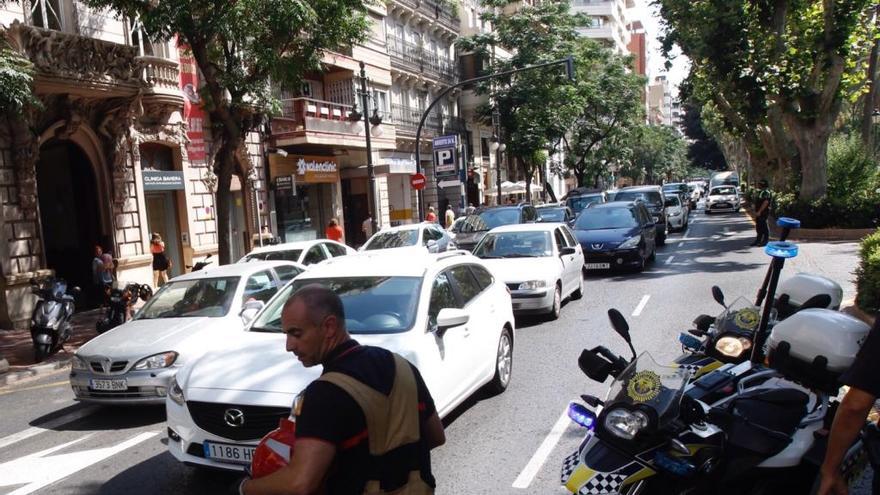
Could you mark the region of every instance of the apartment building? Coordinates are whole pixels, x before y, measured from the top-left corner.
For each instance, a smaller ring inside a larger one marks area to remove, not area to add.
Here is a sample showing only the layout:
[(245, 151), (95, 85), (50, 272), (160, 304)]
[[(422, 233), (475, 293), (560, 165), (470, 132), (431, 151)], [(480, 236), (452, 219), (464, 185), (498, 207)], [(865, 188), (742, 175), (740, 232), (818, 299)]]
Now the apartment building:
[[(27, 117), (10, 115), (0, 123), (0, 202), (3, 208), (0, 265), (5, 284), (0, 292), (0, 325), (27, 325), (33, 301), (27, 282), (33, 277), (54, 274), (86, 289), (91, 286), (90, 263), (97, 243), (119, 260), (119, 279), (151, 283), (150, 233), (161, 233), (173, 264), (171, 275), (180, 274), (193, 257), (217, 251), (213, 185), (206, 163), (212, 144), (203, 129), (209, 128), (198, 102), (198, 75), (190, 56), (172, 43), (150, 43), (135, 20), (92, 9), (74, 0), (48, 0), (36, 2), (8, 2), (0, 8), (0, 32), (12, 46), (30, 59), (36, 68), (34, 90), (42, 105)], [(255, 187), (262, 161), (258, 137), (254, 137), (240, 153), (232, 188), (234, 254), (246, 250), (250, 236), (267, 219), (258, 219), (266, 196)], [(82, 298), (77, 304), (95, 304), (94, 299)]]
[(673, 125), (673, 99), (671, 86), (665, 75), (661, 75), (654, 78), (648, 89), (648, 123), (654, 125), (665, 125), (669, 126)]
[(629, 9), (635, 7), (635, 0), (572, 0), (571, 7), (571, 12), (586, 14), (590, 19), (589, 25), (579, 29), (581, 35), (601, 42), (619, 54), (626, 54), (631, 40)]

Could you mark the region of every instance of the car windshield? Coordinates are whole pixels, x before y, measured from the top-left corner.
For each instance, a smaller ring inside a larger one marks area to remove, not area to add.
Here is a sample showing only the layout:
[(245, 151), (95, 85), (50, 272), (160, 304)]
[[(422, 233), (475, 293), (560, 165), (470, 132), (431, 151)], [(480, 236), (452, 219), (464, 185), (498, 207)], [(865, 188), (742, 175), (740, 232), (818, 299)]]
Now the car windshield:
[(639, 226), (633, 210), (627, 207), (621, 208), (600, 208), (584, 210), (578, 217), (575, 223), (575, 229), (580, 230), (594, 230), (613, 229), (630, 228)]
[(680, 200), (678, 196), (679, 195), (673, 194), (666, 197), (665, 206), (668, 207), (676, 207), (681, 206)]
[(485, 223), (481, 217), (477, 215), (469, 215), (456, 220), (456, 227), (452, 230), (457, 233), (470, 233), (490, 230), (489, 226)]
[(712, 189), (711, 195), (732, 195), (736, 194), (736, 189), (733, 187), (719, 187)]
[(552, 256), (552, 249), (549, 232), (543, 231), (535, 232), (507, 232), (491, 233), (486, 235), (474, 251), (475, 256), (485, 259), (498, 258), (515, 258)]
[(517, 208), (504, 208), (500, 209), (496, 209), (486, 210), (478, 214), (488, 228), (487, 230), (504, 225), (520, 224), (520, 210)]
[(565, 210), (562, 208), (542, 208), (538, 210), (539, 215), (544, 222), (565, 222)]
[(380, 334), (404, 332), (413, 327), (419, 300), (422, 279), (418, 277), (392, 276), (388, 277), (345, 277), (296, 280), (286, 287), (259, 315), (249, 330), (259, 332), (282, 332), (281, 313), (285, 303), (294, 292), (307, 285), (317, 284), (330, 288), (341, 298), (344, 307), (346, 328), (350, 334)]
[(417, 245), (418, 239), (418, 231), (414, 229), (401, 230), (384, 232), (379, 232), (373, 236), (364, 248), (364, 250), (375, 250), (413, 246)]
[(626, 201), (643, 200), (649, 203), (656, 204), (661, 204), (661, 194), (657, 191), (620, 191), (615, 196), (615, 201)]
[(291, 249), (287, 250), (281, 250), (248, 254), (242, 261), (246, 262), (268, 260), (278, 260), (298, 262), (302, 253), (302, 249)]
[(587, 195), (572, 197), (567, 200), (567, 204), (574, 212), (578, 212), (582, 210), (588, 206), (593, 203), (598, 203), (602, 202), (602, 194), (597, 194), (595, 195)]
[(222, 317), (229, 313), (240, 277), (223, 277), (176, 281), (165, 284), (147, 303), (138, 313), (134, 319), (144, 319), (190, 317)]

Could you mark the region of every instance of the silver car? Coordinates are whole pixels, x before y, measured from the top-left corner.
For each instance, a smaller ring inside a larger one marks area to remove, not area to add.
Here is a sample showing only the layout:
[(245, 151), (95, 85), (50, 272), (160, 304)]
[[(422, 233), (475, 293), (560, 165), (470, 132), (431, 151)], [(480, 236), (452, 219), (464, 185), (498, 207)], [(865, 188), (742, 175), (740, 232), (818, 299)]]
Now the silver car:
[(455, 243), (449, 233), (436, 224), (429, 222), (410, 224), (384, 229), (374, 234), (359, 250), (368, 251), (384, 249), (409, 248), (422, 247), (432, 254), (456, 249)]
[(170, 380), (181, 366), (207, 352), (228, 346), (270, 298), (284, 285), (306, 269), (303, 265), (285, 261), (262, 261), (213, 267), (176, 277), (163, 286), (136, 314), (132, 320), (96, 337), (78, 349), (73, 358), (70, 381), (76, 400), (95, 403), (121, 405), (125, 404), (164, 403)]

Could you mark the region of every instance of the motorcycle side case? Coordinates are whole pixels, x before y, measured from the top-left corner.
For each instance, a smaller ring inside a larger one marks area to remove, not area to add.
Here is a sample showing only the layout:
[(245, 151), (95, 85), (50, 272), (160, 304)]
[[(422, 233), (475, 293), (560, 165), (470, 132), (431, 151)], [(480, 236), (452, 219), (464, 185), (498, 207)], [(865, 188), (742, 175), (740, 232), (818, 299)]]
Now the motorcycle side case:
[(793, 360), (800, 361), (803, 365), (814, 367), (813, 363), (821, 358), (826, 361), (825, 368), (832, 373), (841, 373), (850, 367), (870, 330), (869, 326), (860, 320), (843, 313), (826, 309), (807, 309), (793, 315), (775, 326), (768, 340), (770, 361), (772, 366), (774, 355), (782, 342), (788, 343), (790, 348), (788, 352)]
[(843, 295), (843, 290), (841, 286), (834, 281), (826, 277), (818, 275), (805, 273), (798, 273), (780, 283), (777, 290), (777, 300), (784, 294), (788, 295), (788, 304), (795, 308), (799, 307), (812, 297), (821, 294), (826, 294), (831, 297), (831, 302), (827, 309), (839, 310)]

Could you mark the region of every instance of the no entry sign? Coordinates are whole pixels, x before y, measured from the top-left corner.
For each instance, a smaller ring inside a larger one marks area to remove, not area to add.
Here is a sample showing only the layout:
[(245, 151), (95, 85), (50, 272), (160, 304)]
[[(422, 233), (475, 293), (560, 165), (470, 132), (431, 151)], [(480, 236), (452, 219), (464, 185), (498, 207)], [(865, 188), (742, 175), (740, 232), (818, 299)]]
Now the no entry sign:
[(426, 178), (422, 173), (418, 173), (411, 175), (410, 182), (413, 189), (417, 190), (421, 190), (425, 188), (426, 184)]

